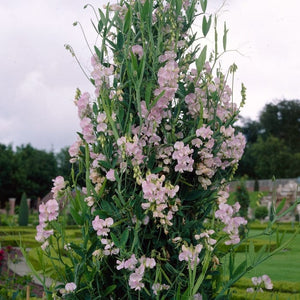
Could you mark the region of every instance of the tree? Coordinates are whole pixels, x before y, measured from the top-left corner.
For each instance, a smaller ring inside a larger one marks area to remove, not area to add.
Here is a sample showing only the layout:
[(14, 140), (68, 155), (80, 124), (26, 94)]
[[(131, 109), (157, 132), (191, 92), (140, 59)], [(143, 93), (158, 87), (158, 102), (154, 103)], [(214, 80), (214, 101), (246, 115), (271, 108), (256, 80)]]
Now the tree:
[(35, 149), (29, 144), (25, 146), (24, 145), (17, 147), (16, 154), (15, 153), (18, 170), (17, 179), (18, 183), (17, 190), (19, 197), (24, 190), (29, 198), (34, 198), (39, 196), (43, 196), (49, 192), (51, 188), (52, 183), (52, 179), (57, 176), (57, 164), (54, 152), (47, 152), (43, 150), (39, 150)]
[(251, 119), (241, 118), (242, 125), (238, 128), (246, 137), (247, 143), (244, 154), (236, 174), (240, 177), (246, 175), (253, 179), (264, 178), (269, 178), (273, 176), (285, 178), (292, 177), (296, 177), (300, 175), (300, 116), (300, 100), (283, 100), (276, 103), (270, 103), (265, 106), (260, 115), (259, 121), (252, 121)]
[(264, 130), (264, 136), (266, 137), (271, 135), (280, 139), (284, 141), (285, 145), (289, 148), (292, 153), (300, 152), (300, 100), (283, 100), (275, 104), (271, 103), (266, 105), (260, 115), (259, 121), (261, 126)]
[(250, 205), (250, 198), (249, 193), (246, 186), (245, 181), (246, 178), (242, 178), (236, 188), (235, 193), (235, 199), (237, 203), (238, 201), (241, 207), (240, 208), (239, 214), (243, 217), (247, 218), (249, 205)]
[(262, 126), (260, 122), (251, 120), (250, 118), (245, 118), (241, 117), (240, 120), (242, 124), (242, 126), (238, 127), (238, 130), (242, 132), (245, 137), (246, 137), (247, 143), (252, 143), (256, 142), (258, 138), (261, 134), (263, 130), (262, 131)]
[(26, 226), (28, 225), (29, 213), (29, 209), (27, 201), (26, 193), (23, 193), (21, 199), (19, 211), (19, 215), (18, 219), (19, 223), (19, 226)]
[(69, 147), (64, 147), (55, 155), (57, 163), (58, 170), (58, 174), (59, 174), (65, 178), (69, 178), (70, 176), (72, 165), (70, 162), (70, 155), (68, 151)]
[(286, 178), (290, 177), (290, 170), (292, 166), (292, 155), (289, 150), (289, 148), (285, 145), (284, 141), (270, 135), (265, 141), (260, 137), (257, 142), (252, 145), (251, 150), (251, 155), (254, 159), (253, 163), (254, 167), (254, 171), (258, 178), (271, 178), (273, 175), (277, 178)]
[(3, 207), (8, 200), (9, 197), (13, 197), (16, 196), (15, 193), (16, 182), (15, 178), (16, 170), (16, 166), (14, 154), (13, 150), (11, 145), (7, 146), (2, 144), (0, 144), (0, 195), (1, 207)]

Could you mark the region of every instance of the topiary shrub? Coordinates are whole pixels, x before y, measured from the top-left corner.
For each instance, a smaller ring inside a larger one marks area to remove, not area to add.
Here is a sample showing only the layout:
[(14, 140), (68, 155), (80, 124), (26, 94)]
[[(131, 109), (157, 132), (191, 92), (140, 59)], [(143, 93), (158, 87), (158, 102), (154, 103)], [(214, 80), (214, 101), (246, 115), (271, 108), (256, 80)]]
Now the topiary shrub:
[(27, 202), (26, 194), (24, 193), (23, 192), (20, 204), (19, 213), (19, 218), (18, 220), (19, 226), (26, 226), (28, 225), (29, 215), (29, 210)]
[(247, 218), (249, 203), (250, 205), (250, 198), (249, 193), (246, 186), (245, 181), (243, 178), (239, 183), (236, 188), (235, 195), (235, 200), (240, 203), (241, 208), (240, 206), (239, 214), (243, 217)]
[(258, 193), (259, 189), (259, 183), (258, 179), (255, 179), (254, 184), (254, 191), (257, 191)]
[(265, 219), (268, 215), (268, 208), (265, 206), (260, 206), (256, 208), (255, 213), (255, 218), (261, 220)]

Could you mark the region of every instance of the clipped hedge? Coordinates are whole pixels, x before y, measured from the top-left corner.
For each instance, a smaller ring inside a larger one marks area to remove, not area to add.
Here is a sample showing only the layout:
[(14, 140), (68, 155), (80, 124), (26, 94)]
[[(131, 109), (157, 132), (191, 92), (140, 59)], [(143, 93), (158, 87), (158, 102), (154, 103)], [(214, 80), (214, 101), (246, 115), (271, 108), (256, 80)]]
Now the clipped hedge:
[[(300, 295), (300, 282), (296, 282), (278, 281), (274, 281), (273, 284), (273, 289), (272, 291), (283, 293), (298, 294)], [(238, 282), (234, 284), (234, 287), (242, 290), (246, 290), (248, 288), (253, 286), (251, 279), (247, 278), (243, 277), (245, 278), (241, 278)]]
[[(261, 249), (264, 245), (267, 245), (267, 248), (271, 250), (272, 251), (276, 249), (277, 247), (277, 246), (276, 242), (266, 240), (258, 239), (251, 239), (251, 240), (253, 243), (255, 252), (256, 252)], [(249, 247), (250, 241), (247, 241), (237, 247), (235, 251), (238, 252), (245, 252), (247, 251)], [(225, 252), (228, 252), (230, 248), (230, 246), (224, 245), (220, 248)]]
[[(23, 227), (17, 226), (19, 227), (0, 227), (0, 242), (1, 246), (10, 246), (17, 247), (21, 246), (27, 248), (31, 248), (40, 247), (41, 243), (37, 242), (35, 239), (36, 233), (36, 229), (34, 228)], [(74, 227), (70, 227), (71, 229), (66, 229), (66, 237), (68, 238), (68, 242), (72, 241), (73, 242), (78, 242), (78, 237), (81, 236), (79, 230)]]
[[(272, 226), (273, 231), (274, 230), (278, 230), (280, 232), (295, 233), (298, 229), (299, 231), (300, 225), (297, 223), (292, 224), (290, 223), (279, 223), (276, 225)], [(253, 230), (263, 230), (267, 228), (267, 223), (263, 223), (253, 222), (254, 223), (249, 223), (249, 228)]]
[(255, 296), (255, 300), (272, 300), (276, 299), (285, 300), (300, 300), (300, 294), (287, 293), (281, 292), (267, 291), (256, 293), (257, 294), (251, 293), (247, 293), (245, 289), (233, 288), (232, 291), (231, 298), (229, 299), (236, 300), (254, 299), (254, 294)]
[(3, 236), (0, 236), (0, 242), (1, 246), (5, 246), (20, 247), (22, 244), (22, 247), (29, 248), (34, 248), (39, 246), (40, 244), (35, 239), (31, 237), (27, 237), (15, 235), (7, 235)]
[(20, 235), (34, 234), (35, 236), (36, 232), (36, 229), (32, 227), (33, 228), (27, 227), (18, 226), (16, 227), (10, 227), (2, 226), (4, 227), (0, 227), (0, 236), (7, 235), (17, 235), (22, 234)]

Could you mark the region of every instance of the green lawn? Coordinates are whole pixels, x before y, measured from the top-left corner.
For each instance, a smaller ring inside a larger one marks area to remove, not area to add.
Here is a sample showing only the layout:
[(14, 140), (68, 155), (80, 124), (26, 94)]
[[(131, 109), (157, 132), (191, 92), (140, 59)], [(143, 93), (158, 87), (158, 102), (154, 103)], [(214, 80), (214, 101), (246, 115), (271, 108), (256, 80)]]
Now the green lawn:
[[(267, 260), (248, 273), (244, 276), (250, 278), (254, 276), (260, 276), (267, 273), (273, 281), (281, 281), (300, 282), (300, 234), (299, 232), (295, 238), (288, 247), (272, 257)], [(246, 253), (238, 253), (236, 259), (237, 264), (243, 261), (246, 257)], [(291, 237), (293, 233), (286, 233), (284, 237), (284, 241)], [(249, 235), (253, 235), (258, 233), (261, 231), (255, 230), (250, 230)], [(276, 241), (276, 234), (273, 234), (271, 238), (272, 241)], [(269, 239), (269, 237), (264, 237), (265, 241)]]

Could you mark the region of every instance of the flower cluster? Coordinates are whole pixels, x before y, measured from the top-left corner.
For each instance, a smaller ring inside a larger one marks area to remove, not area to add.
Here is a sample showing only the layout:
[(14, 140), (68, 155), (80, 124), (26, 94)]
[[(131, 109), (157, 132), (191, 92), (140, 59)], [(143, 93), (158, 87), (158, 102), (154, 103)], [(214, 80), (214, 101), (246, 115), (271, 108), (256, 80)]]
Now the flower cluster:
[(205, 240), (205, 245), (206, 243), (207, 248), (209, 251), (213, 251), (213, 247), (216, 243), (217, 241), (210, 236), (216, 232), (213, 230), (206, 230), (206, 231), (198, 235), (195, 235), (195, 239), (198, 240), (202, 239), (201, 238)]
[(53, 194), (53, 199), (48, 200), (46, 203), (41, 203), (39, 207), (39, 224), (36, 228), (37, 230), (37, 234), (35, 238), (38, 242), (42, 242), (44, 244), (40, 247), (44, 250), (49, 245), (48, 238), (54, 233), (53, 229), (46, 230), (49, 222), (57, 220), (59, 213), (59, 204), (58, 202), (59, 196), (62, 191), (66, 186), (66, 182), (62, 176), (57, 176), (53, 181), (53, 187), (51, 191)]
[(186, 245), (182, 245), (181, 251), (179, 255), (179, 261), (186, 261), (189, 263), (192, 270), (200, 263), (199, 255), (203, 247), (203, 245), (201, 244), (197, 244), (196, 246), (190, 245), (188, 248)]
[(165, 176), (163, 174), (160, 178), (157, 174), (150, 174), (146, 176), (146, 180), (142, 181), (143, 198), (148, 201), (141, 204), (142, 208), (147, 211), (151, 211), (154, 218), (159, 218), (161, 226), (162, 224), (165, 229), (173, 224), (171, 221), (175, 212), (178, 211), (178, 205), (180, 204), (180, 200), (178, 198), (174, 199), (179, 189), (179, 186), (173, 186), (167, 183), (163, 186), (165, 180)]
[(194, 150), (189, 148), (189, 145), (184, 146), (184, 142), (175, 142), (174, 147), (175, 151), (173, 152), (172, 159), (177, 160), (177, 164), (175, 167), (175, 171), (178, 172), (182, 173), (185, 171), (192, 172), (193, 170), (193, 165), (194, 161), (191, 156), (193, 154)]
[(270, 290), (274, 289), (273, 288), (273, 285), (269, 276), (267, 275), (263, 275), (259, 277), (252, 277), (252, 282), (255, 287), (256, 288), (248, 288), (247, 291), (249, 293), (253, 293), (254, 291), (263, 292), (262, 285), (264, 285), (265, 289)]
[(96, 216), (94, 220), (92, 221), (92, 225), (94, 230), (97, 231), (97, 235), (100, 236), (108, 236), (109, 231), (110, 233), (110, 228), (113, 224), (114, 222), (112, 218), (100, 219), (99, 216)]
[(156, 283), (152, 285), (153, 294), (156, 295), (160, 294), (158, 293), (164, 290), (168, 290), (170, 287), (170, 285), (163, 284), (157, 283)]
[(74, 292), (75, 291), (77, 287), (75, 283), (74, 282), (71, 282), (67, 283), (63, 289), (60, 289), (60, 293), (63, 295), (69, 294)]
[[(97, 236), (103, 237), (107, 237), (110, 231), (110, 227), (112, 226), (114, 222), (112, 218), (100, 219), (97, 215), (93, 221), (92, 220), (92, 225), (94, 230), (97, 231)], [(100, 257), (102, 254), (107, 256), (111, 255), (115, 255), (119, 253), (119, 248), (115, 247), (114, 242), (112, 241), (108, 238), (101, 238), (101, 243), (104, 247), (103, 251), (99, 249), (93, 252), (93, 256), (98, 257)]]
[(239, 211), (240, 207), (239, 203), (238, 202), (231, 206), (229, 204), (223, 203), (219, 204), (219, 208), (215, 213), (215, 217), (221, 220), (221, 222), (225, 224), (225, 226), (223, 229), (224, 233), (225, 232), (229, 235), (229, 239), (224, 243), (227, 245), (234, 244), (238, 244), (240, 241), (239, 233), (238, 229), (240, 225), (246, 225), (247, 221), (242, 217), (233, 217), (233, 215)]
[(118, 270), (125, 269), (129, 269), (127, 270), (134, 271), (130, 274), (129, 279), (129, 284), (130, 288), (136, 290), (140, 290), (144, 287), (144, 283), (142, 282), (145, 271), (147, 268), (151, 269), (155, 267), (156, 263), (154, 258), (148, 258), (144, 256), (143, 256), (137, 260), (134, 254), (127, 260), (117, 261), (118, 266), (117, 267)]

